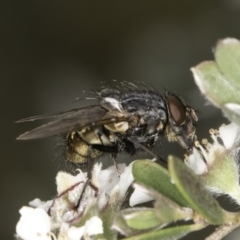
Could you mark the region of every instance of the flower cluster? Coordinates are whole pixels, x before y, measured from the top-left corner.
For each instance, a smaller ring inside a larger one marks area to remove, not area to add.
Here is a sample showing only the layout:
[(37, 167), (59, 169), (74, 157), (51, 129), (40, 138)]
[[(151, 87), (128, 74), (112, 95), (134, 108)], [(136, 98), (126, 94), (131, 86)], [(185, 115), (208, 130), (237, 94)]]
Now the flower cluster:
[(202, 145), (198, 142), (196, 142), (196, 148), (193, 149), (193, 153), (185, 158), (185, 162), (196, 174), (200, 176), (204, 184), (213, 194), (217, 195), (226, 194), (236, 201), (238, 203), (240, 203), (239, 171), (238, 161), (239, 153), (240, 127), (234, 123), (227, 125), (223, 125), (217, 130), (210, 129), (210, 135), (213, 141), (212, 144), (207, 141), (207, 139), (202, 139)]
[(120, 208), (125, 196), (127, 190), (133, 181), (131, 170), (132, 164), (127, 167), (123, 164), (119, 165), (119, 171), (122, 173), (120, 177), (116, 174), (116, 170), (113, 166), (105, 170), (101, 170), (101, 164), (95, 164), (93, 169), (91, 182), (88, 181), (86, 174), (81, 171), (75, 176), (65, 172), (58, 172), (56, 179), (58, 196), (52, 200), (45, 202), (36, 199), (30, 203), (30, 207), (22, 207), (20, 210), (21, 217), (16, 227), (17, 237), (26, 240), (50, 240), (52, 236), (56, 240), (72, 240), (84, 238), (89, 239), (91, 235), (109, 237), (103, 234), (109, 229), (111, 229), (111, 220)]

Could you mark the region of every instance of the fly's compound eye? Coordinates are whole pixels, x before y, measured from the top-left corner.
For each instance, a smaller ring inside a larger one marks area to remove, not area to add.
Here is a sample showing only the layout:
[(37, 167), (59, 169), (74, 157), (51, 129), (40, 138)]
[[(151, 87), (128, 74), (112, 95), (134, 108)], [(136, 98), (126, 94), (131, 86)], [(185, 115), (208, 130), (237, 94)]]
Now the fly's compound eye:
[(180, 99), (173, 95), (168, 95), (167, 98), (169, 110), (172, 117), (177, 126), (180, 126), (185, 121), (186, 117), (186, 109), (184, 105)]

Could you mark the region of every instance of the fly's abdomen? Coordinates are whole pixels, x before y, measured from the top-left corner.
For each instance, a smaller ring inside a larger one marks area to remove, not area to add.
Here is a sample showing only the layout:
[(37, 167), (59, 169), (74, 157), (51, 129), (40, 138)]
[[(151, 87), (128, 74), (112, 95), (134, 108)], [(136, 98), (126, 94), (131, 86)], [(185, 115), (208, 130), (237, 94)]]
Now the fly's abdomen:
[(102, 155), (105, 152), (97, 149), (109, 149), (110, 152), (112, 150), (110, 149), (116, 145), (116, 135), (112, 132), (107, 129), (103, 126), (92, 128), (94, 127), (88, 127), (84, 128), (79, 131), (74, 131), (67, 135), (67, 143), (66, 147), (67, 151), (67, 158), (70, 162), (82, 164), (86, 163), (88, 160), (95, 159)]
[(67, 137), (66, 152), (67, 160), (73, 163), (78, 164), (82, 164), (86, 163), (89, 159), (95, 159), (101, 155), (103, 153), (95, 149), (92, 149), (90, 145), (85, 142), (74, 132), (74, 133), (69, 134)]

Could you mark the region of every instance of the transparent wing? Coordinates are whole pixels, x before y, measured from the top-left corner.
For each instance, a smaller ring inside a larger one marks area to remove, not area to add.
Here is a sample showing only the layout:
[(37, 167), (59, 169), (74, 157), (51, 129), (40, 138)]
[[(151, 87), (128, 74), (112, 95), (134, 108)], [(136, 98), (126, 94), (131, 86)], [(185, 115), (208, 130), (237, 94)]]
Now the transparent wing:
[[(27, 140), (32, 139), (43, 138), (70, 132), (74, 130), (79, 130), (87, 126), (98, 126), (109, 123), (122, 121), (127, 119), (127, 116), (122, 115), (118, 117), (116, 113), (112, 113), (107, 110), (99, 105), (92, 106), (87, 107), (72, 111), (73, 112), (69, 111), (69, 114), (65, 115), (61, 112), (60, 116), (64, 115), (62, 118), (48, 123), (36, 128), (21, 135), (16, 139), (21, 140)], [(43, 118), (51, 116), (59, 116), (59, 115), (53, 114), (54, 115), (43, 115), (39, 117), (38, 116), (26, 119), (26, 121), (30, 121), (29, 119), (33, 119), (32, 121)]]
[(75, 108), (77, 109), (72, 109), (68, 111), (57, 112), (52, 114), (47, 114), (34, 116), (26, 118), (16, 121), (16, 123), (19, 123), (32, 121), (44, 119), (54, 117), (59, 117), (70, 114), (76, 112), (80, 110), (79, 108)]

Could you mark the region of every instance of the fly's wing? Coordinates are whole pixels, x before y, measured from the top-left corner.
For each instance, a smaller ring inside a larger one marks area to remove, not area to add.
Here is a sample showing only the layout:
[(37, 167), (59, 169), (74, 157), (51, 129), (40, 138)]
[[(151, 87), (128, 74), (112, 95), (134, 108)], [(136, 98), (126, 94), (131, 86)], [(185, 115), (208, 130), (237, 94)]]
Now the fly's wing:
[[(79, 130), (87, 126), (98, 126), (109, 123), (122, 121), (127, 119), (127, 115), (117, 115), (116, 113), (112, 113), (107, 110), (99, 105), (83, 108), (69, 114), (58, 120), (53, 121), (36, 128), (19, 136), (17, 139), (20, 140), (25, 140), (43, 138), (66, 133), (76, 130)], [(42, 118), (48, 117), (48, 115), (42, 115), (43, 117), (36, 117), (32, 118), (34, 120)]]
[(80, 110), (79, 108), (75, 108), (77, 109), (72, 109), (68, 111), (61, 112), (57, 112), (52, 114), (47, 114), (35, 116), (30, 117), (26, 118), (16, 121), (16, 123), (28, 122), (38, 120), (54, 117), (60, 117), (76, 112)]

